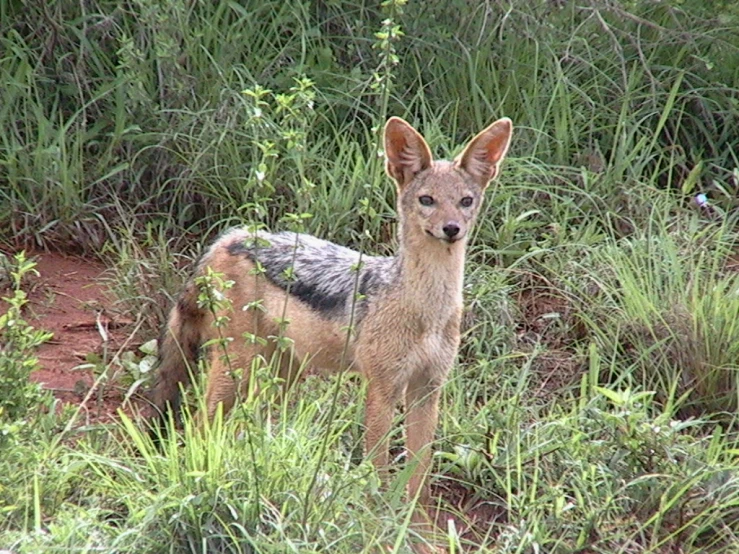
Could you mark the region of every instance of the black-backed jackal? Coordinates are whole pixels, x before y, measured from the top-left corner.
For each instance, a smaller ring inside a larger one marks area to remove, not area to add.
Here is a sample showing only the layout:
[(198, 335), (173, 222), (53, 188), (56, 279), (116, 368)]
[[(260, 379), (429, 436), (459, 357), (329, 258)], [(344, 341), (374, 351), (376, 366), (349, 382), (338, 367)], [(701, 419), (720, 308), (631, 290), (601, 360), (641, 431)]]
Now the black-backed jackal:
[[(384, 140), (387, 173), (398, 184), (399, 248), (395, 257), (362, 256), (357, 252), (305, 234), (252, 232), (244, 228), (231, 229), (218, 238), (198, 263), (196, 277), (210, 268), (234, 284), (226, 292), (231, 308), (218, 315), (228, 317), (227, 326), (216, 329), (211, 314), (198, 304), (199, 290), (193, 279), (187, 284), (169, 318), (160, 349), (160, 364), (152, 400), (161, 413), (178, 405), (181, 386), (187, 385), (203, 344), (221, 335), (232, 337), (227, 364), (215, 347), (209, 354), (206, 399), (207, 417), (212, 418), (220, 404), (225, 413), (232, 409), (256, 356), (270, 360), (275, 350), (274, 336), (291, 338), (292, 360), (323, 370), (349, 369), (360, 372), (368, 381), (366, 404), (366, 449), (378, 469), (388, 465), (388, 436), (397, 403), (404, 399), (408, 459), (415, 462), (408, 488), (410, 496), (418, 495), (423, 506), (429, 502), (428, 487), (423, 484), (430, 464), (430, 446), (436, 430), (440, 390), (458, 353), (466, 243), (482, 201), (485, 188), (497, 174), (510, 143), (512, 124), (508, 118), (500, 119), (475, 136), (454, 161), (434, 161), (424, 138), (405, 121), (394, 116), (385, 125)], [(240, 367), (244, 374), (240, 385), (230, 369)], [(281, 374), (289, 381), (291, 364), (287, 360)], [(244, 336), (261, 337), (267, 340), (244, 340)]]

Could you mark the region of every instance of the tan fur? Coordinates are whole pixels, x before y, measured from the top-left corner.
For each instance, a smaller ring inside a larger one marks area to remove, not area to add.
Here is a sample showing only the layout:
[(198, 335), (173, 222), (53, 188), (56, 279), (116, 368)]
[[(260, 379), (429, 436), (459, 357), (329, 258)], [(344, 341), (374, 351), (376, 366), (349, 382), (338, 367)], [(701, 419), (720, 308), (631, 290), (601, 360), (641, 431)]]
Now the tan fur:
[[(235, 339), (229, 346), (229, 364), (216, 351), (210, 353), (206, 398), (208, 417), (213, 417), (220, 403), (226, 413), (238, 398), (237, 384), (228, 369), (243, 368), (246, 376), (255, 356), (271, 359), (275, 344), (268, 339), (267, 346), (248, 344), (241, 338), (245, 332), (269, 338), (281, 333), (277, 322), (283, 318), (290, 321), (283, 333), (293, 341), (293, 370), (305, 359), (314, 367), (331, 371), (353, 368), (368, 379), (366, 406), (366, 449), (379, 469), (388, 465), (388, 436), (397, 403), (405, 400), (408, 459), (416, 464), (408, 488), (410, 496), (418, 495), (425, 506), (430, 500), (425, 480), (430, 464), (430, 447), (437, 424), (439, 393), (458, 351), (466, 241), (480, 207), (485, 187), (497, 174), (508, 147), (512, 129), (510, 120), (502, 118), (477, 135), (455, 161), (433, 161), (427, 143), (408, 123), (394, 116), (385, 126), (386, 171), (397, 183), (400, 227), (398, 256), (402, 261), (399, 276), (369, 306), (358, 333), (347, 341), (346, 325), (326, 318), (261, 275), (255, 275), (255, 265), (249, 258), (234, 256), (226, 247), (236, 239), (249, 238), (246, 230), (234, 230), (217, 241), (199, 264), (198, 274), (208, 267), (236, 284), (226, 293), (233, 307), (222, 314), (231, 320), (220, 332)], [(192, 364), (193, 346), (217, 337), (218, 330), (212, 325), (212, 319), (192, 307), (198, 291), (190, 284), (171, 314), (164, 340), (164, 350), (153, 402), (161, 409), (175, 402), (176, 391), (188, 380), (183, 357)], [(243, 306), (261, 299), (263, 308), (243, 310)], [(432, 196), (433, 206), (424, 206), (419, 199), (423, 196)], [(469, 209), (459, 203), (468, 196), (475, 202)], [(459, 230), (453, 238), (446, 236), (450, 226)], [(282, 367), (284, 377), (290, 370)]]

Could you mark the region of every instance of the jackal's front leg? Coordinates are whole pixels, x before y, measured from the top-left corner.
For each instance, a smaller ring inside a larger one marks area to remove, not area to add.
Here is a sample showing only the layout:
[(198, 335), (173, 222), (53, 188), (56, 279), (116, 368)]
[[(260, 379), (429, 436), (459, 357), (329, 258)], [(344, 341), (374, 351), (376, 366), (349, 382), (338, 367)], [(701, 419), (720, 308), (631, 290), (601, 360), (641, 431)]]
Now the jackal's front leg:
[(408, 462), (415, 465), (411, 474), (408, 487), (409, 498), (414, 498), (418, 495), (419, 502), (423, 507), (428, 507), (430, 503), (430, 496), (429, 489), (426, 479), (431, 463), (431, 443), (433, 442), (438, 418), (438, 407), (442, 381), (434, 379), (430, 379), (424, 376), (409, 383), (406, 392), (406, 443), (408, 454)]
[(371, 376), (368, 380), (367, 396), (365, 408), (365, 446), (367, 455), (371, 457), (372, 461), (384, 480), (388, 464), (389, 454), (389, 439), (395, 408), (400, 396), (398, 389), (382, 377), (382, 372), (380, 376)]

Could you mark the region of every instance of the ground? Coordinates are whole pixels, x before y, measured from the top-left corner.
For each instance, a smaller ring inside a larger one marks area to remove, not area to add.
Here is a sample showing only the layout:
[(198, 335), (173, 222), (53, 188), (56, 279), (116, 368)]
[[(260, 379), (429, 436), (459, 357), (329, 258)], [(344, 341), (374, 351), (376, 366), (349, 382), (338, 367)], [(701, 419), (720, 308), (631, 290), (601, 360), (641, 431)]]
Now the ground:
[(94, 367), (97, 360), (111, 359), (121, 348), (131, 348), (130, 340), (131, 322), (116, 316), (108, 307), (110, 303), (104, 279), (105, 267), (98, 261), (55, 253), (30, 255), (37, 263), (38, 276), (29, 280), (29, 302), (26, 306), (25, 318), (33, 327), (51, 332), (54, 336), (38, 349), (40, 369), (32, 374), (32, 378), (54, 393), (55, 397), (65, 403), (80, 405), (83, 410), (83, 422), (112, 420), (127, 393), (112, 379), (107, 379)]

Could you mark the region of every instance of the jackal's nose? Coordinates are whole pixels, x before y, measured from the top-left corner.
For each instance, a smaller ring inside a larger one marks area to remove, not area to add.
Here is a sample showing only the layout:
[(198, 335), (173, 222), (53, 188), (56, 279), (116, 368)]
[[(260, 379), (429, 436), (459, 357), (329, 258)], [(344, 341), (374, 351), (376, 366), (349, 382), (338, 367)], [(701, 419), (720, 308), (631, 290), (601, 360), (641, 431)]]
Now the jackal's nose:
[(458, 224), (454, 223), (449, 223), (443, 226), (443, 231), (448, 238), (453, 238), (460, 233), (460, 228)]

